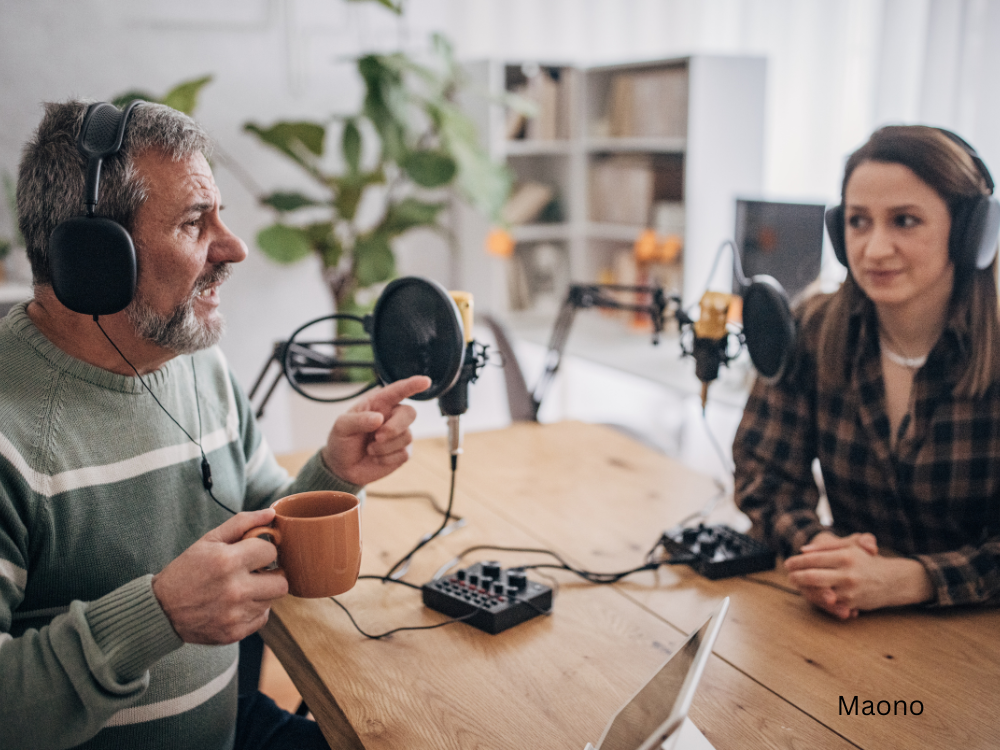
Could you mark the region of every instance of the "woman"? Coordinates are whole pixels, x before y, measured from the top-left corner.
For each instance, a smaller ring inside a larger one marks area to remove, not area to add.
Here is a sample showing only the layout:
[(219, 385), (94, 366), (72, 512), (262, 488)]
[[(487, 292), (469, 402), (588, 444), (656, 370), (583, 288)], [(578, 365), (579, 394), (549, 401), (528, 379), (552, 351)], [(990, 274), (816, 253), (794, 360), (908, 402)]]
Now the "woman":
[[(859, 611), (914, 604), (943, 606), (1000, 602), (1000, 344), (996, 275), (996, 228), (982, 230), (982, 214), (1000, 210), (991, 197), (992, 179), (973, 149), (951, 133), (918, 125), (880, 128), (846, 163), (841, 205), (827, 216), (833, 245), (850, 272), (837, 293), (809, 298), (798, 311), (799, 333), (791, 364), (778, 383), (756, 382), (734, 442), (737, 505), (753, 520), (753, 532), (784, 555), (791, 582), (810, 602), (840, 618), (856, 617)], [(819, 494), (811, 467), (817, 457), (833, 519), (832, 527), (823, 527), (816, 513)]]

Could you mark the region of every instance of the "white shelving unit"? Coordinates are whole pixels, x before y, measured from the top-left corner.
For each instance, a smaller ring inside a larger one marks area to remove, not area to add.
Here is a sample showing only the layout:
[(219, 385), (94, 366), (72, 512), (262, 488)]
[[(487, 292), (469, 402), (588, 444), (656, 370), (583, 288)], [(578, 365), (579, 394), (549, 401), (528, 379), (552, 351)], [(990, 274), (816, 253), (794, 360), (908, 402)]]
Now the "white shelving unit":
[[(475, 294), (476, 308), (504, 320), (514, 335), (537, 342), (550, 327), (569, 283), (608, 280), (630, 283), (643, 280), (622, 278), (616, 271), (626, 266), (640, 232), (656, 228), (657, 204), (666, 206), (660, 214), (672, 217), (683, 248), (676, 262), (642, 267), (690, 306), (700, 298), (721, 244), (734, 236), (736, 199), (762, 193), (766, 62), (762, 57), (698, 55), (682, 58), (586, 68), (547, 62), (486, 61), (467, 64), (468, 74), (478, 87), (496, 95), (522, 87), (531, 73), (549, 76), (557, 91), (546, 81), (543, 90), (558, 103), (541, 105), (542, 116), (556, 119), (519, 132), (511, 117), (495, 99), (487, 105), (482, 98), (465, 108), (477, 123), (492, 157), (506, 163), (519, 183), (536, 182), (552, 187), (559, 211), (546, 211), (550, 220), (514, 225), (515, 257), (506, 260), (485, 253), (485, 238), (491, 228), (483, 218), (460, 205), (454, 215), (461, 256), (452, 282)], [(649, 336), (637, 335), (623, 319), (619, 339), (636, 342), (635, 367), (622, 360), (622, 368), (642, 374), (648, 367)], [(630, 169), (635, 181), (601, 195), (600, 174), (610, 164)], [(603, 345), (593, 336), (572, 336), (567, 353), (589, 356)], [(711, 286), (716, 289), (729, 289), (729, 255), (724, 256)], [(603, 321), (596, 329), (615, 331)], [(646, 192), (629, 190), (629, 185), (643, 187)], [(628, 200), (629, 195), (642, 195), (644, 200)]]
[[(652, 202), (668, 201), (683, 205), (683, 247), (679, 288), (687, 304), (699, 298), (719, 245), (734, 234), (736, 197), (760, 195), (762, 187), (766, 64), (764, 58), (700, 55), (683, 58), (587, 68), (551, 63), (496, 61), (470, 63), (466, 69), (480, 87), (494, 94), (514, 90), (526, 70), (555, 74), (557, 91), (556, 124), (537, 128), (549, 137), (510, 137), (508, 114), (498, 103), (470, 105), (469, 110), (477, 122), (492, 156), (507, 163), (519, 182), (539, 182), (553, 186), (563, 220), (513, 226), (517, 254), (527, 254), (539, 243), (551, 243), (565, 253), (566, 268), (561, 281), (596, 281), (615, 253), (630, 249), (642, 230), (653, 227), (652, 206), (633, 206), (631, 212), (645, 221), (611, 222), (594, 216), (593, 180), (602, 163), (622, 157), (648, 166), (654, 180)], [(519, 311), (510, 298), (510, 263), (491, 258), (484, 262), (484, 239), (490, 227), (470, 212), (461, 210), (456, 220), (462, 247), (462, 266), (456, 280), (477, 295), (477, 307), (507, 317)], [(625, 90), (631, 91), (633, 113), (621, 113)], [(661, 86), (659, 102), (647, 96)], [(716, 284), (727, 283), (720, 273)]]

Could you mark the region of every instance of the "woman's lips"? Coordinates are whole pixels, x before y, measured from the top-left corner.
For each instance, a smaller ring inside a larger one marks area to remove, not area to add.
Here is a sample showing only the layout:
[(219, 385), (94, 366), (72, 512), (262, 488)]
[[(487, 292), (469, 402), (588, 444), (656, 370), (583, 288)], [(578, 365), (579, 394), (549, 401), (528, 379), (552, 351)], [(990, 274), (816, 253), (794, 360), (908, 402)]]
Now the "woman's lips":
[(865, 276), (874, 283), (880, 285), (885, 285), (893, 282), (902, 275), (902, 271), (898, 270), (870, 269), (864, 272)]

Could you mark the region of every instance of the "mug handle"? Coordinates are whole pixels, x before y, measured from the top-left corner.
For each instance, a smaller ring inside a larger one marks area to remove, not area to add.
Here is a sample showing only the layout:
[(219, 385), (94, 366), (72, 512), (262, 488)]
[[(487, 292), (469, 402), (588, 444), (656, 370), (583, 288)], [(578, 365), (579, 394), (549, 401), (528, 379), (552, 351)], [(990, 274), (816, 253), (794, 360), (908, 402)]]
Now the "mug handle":
[[(250, 538), (258, 538), (266, 536), (272, 537), (272, 542), (277, 548), (280, 544), (281, 538), (281, 532), (276, 528), (269, 526), (260, 526), (252, 529), (245, 533), (241, 539), (242, 542)], [(260, 572), (281, 571), (281, 569), (277, 564), (277, 559), (273, 564), (254, 572)]]

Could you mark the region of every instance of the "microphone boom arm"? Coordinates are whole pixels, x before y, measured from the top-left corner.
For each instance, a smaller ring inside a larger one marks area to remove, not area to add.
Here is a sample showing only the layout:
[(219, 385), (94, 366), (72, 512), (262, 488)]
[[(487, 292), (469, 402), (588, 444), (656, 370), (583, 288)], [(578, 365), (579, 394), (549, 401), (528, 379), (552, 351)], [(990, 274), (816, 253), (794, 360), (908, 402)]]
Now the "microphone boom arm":
[[(664, 326), (666, 310), (672, 303), (675, 307), (675, 315), (681, 323), (689, 320), (681, 308), (681, 300), (678, 296), (666, 295), (663, 289), (657, 285), (582, 284), (571, 284), (550, 336), (545, 361), (545, 368), (531, 395), (532, 419), (536, 422), (539, 408), (561, 364), (562, 357), (577, 310), (595, 308), (645, 313), (650, 316), (653, 325), (652, 344), (657, 345)], [(651, 295), (649, 304), (624, 303), (609, 294), (615, 292), (643, 293)]]

